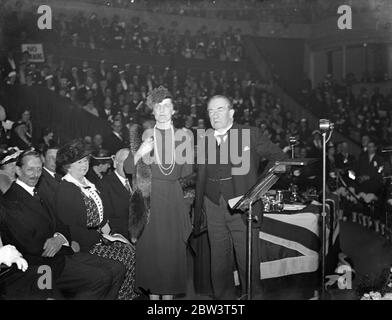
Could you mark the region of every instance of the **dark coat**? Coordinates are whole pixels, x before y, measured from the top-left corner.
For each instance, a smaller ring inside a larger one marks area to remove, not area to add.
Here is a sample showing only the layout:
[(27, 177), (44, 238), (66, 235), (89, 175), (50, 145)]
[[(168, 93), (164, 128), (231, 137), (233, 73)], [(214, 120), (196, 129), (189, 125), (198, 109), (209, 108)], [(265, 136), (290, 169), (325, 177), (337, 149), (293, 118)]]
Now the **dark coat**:
[(57, 231), (66, 237), (69, 243), (71, 243), (71, 237), (67, 227), (59, 218), (48, 210), (42, 200), (32, 196), (20, 186), (14, 182), (4, 196), (4, 203), (6, 215), (6, 222), (7, 238), (8, 242), (16, 246), (26, 259), (30, 265), (49, 265), (57, 270), (62, 269), (65, 262), (64, 255), (74, 254), (71, 248), (63, 246), (59, 252), (52, 258), (42, 257), (43, 247), (47, 239), (52, 238)]
[(56, 175), (55, 174), (55, 178), (54, 178), (44, 169), (43, 168), (42, 173), (42, 174), (36, 188), (39, 195), (44, 202), (48, 209), (54, 214), (55, 214), (55, 195), (60, 184), (61, 180), (60, 176)]
[(342, 153), (338, 153), (335, 157), (336, 165), (337, 168), (345, 170), (353, 169), (355, 161), (355, 157), (351, 154), (348, 154), (346, 158)]
[[(69, 229), (73, 240), (77, 241), (79, 244), (82, 252), (88, 252), (96, 244), (100, 242), (101, 236), (97, 229), (87, 228), (87, 212), (82, 193), (80, 189), (74, 184), (64, 180), (62, 180), (55, 196), (55, 203), (56, 211), (60, 219), (69, 226)], [(100, 226), (101, 228), (107, 221), (105, 218)]]
[(104, 205), (106, 209), (107, 215), (110, 222), (111, 229), (116, 232), (128, 237), (129, 204), (130, 198), (130, 194), (128, 191), (114, 172), (111, 172), (102, 179), (103, 192), (107, 201)]
[[(242, 156), (244, 156), (244, 152), (250, 152), (250, 165), (247, 174), (239, 175), (233, 175), (233, 185), (235, 197), (243, 195), (256, 183), (258, 176), (258, 171), (261, 159), (265, 158), (269, 160), (269, 164), (266, 169), (268, 169), (273, 165), (275, 161), (281, 160), (287, 158), (287, 156), (278, 146), (274, 144), (255, 127), (244, 126), (236, 124), (235, 123), (229, 132), (235, 129), (239, 130), (238, 136), (241, 137), (242, 130), (246, 129), (250, 130), (250, 146), (242, 146), (242, 140), (239, 138), (239, 143), (238, 150), (242, 150)], [(195, 204), (194, 233), (197, 234), (203, 231), (205, 227), (205, 214), (202, 210), (203, 206), (207, 176), (206, 164), (197, 164), (197, 171), (196, 193)], [(213, 129), (207, 132), (206, 137), (213, 135)], [(207, 163), (208, 155), (206, 151), (206, 159), (205, 163)], [(249, 151), (244, 151), (246, 147)]]
[(358, 192), (373, 193), (379, 197), (382, 191), (383, 185), (382, 171), (381, 168), (384, 164), (384, 159), (377, 154), (373, 157), (372, 161), (369, 161), (368, 153), (362, 153), (359, 158), (355, 167), (355, 170), (357, 178), (360, 176), (369, 176), (369, 180), (364, 181), (358, 185)]

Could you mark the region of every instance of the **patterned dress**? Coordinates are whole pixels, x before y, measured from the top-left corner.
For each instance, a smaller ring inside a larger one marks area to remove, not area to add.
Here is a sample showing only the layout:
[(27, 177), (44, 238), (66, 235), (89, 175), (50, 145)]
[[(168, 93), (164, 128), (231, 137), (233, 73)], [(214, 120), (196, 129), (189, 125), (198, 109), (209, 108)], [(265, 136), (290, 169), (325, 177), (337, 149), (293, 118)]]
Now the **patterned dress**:
[[(120, 242), (108, 242), (104, 243), (99, 243), (93, 246), (89, 253), (105, 258), (115, 260), (121, 262), (126, 268), (125, 279), (119, 291), (118, 298), (120, 300), (131, 300), (138, 296), (137, 295), (134, 290), (135, 286), (135, 249), (134, 245)], [(97, 228), (101, 222), (98, 209), (94, 201), (82, 193), (87, 210), (87, 228)]]

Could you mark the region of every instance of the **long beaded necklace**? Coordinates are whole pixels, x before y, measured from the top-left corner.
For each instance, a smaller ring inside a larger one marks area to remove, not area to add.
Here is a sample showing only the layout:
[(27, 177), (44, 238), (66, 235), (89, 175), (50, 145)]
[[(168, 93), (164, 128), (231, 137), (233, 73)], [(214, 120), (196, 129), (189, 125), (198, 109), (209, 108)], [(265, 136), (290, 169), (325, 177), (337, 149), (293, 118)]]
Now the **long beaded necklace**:
[(157, 164), (159, 169), (163, 175), (168, 176), (172, 173), (175, 167), (176, 158), (175, 157), (175, 141), (174, 128), (172, 124), (171, 126), (172, 140), (172, 148), (171, 161), (168, 167), (166, 167), (163, 165), (159, 156), (159, 152), (157, 143), (156, 134), (156, 130), (157, 128), (155, 124), (153, 133), (154, 139), (154, 148), (157, 160)]

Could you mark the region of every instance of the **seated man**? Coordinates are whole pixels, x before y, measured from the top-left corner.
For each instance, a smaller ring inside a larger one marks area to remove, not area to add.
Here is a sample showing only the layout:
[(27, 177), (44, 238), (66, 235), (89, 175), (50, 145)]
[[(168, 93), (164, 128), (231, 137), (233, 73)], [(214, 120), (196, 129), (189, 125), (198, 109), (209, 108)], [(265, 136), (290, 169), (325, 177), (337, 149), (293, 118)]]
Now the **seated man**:
[(130, 183), (125, 175), (123, 167), (124, 161), (129, 156), (129, 149), (120, 149), (116, 154), (113, 162), (115, 170), (103, 178), (102, 183), (102, 191), (104, 192), (107, 203), (105, 203), (105, 208), (107, 208), (110, 222), (113, 229), (116, 232), (126, 236), (128, 235), (129, 204), (131, 192)]
[(28, 266), (27, 261), (23, 258), (21, 254), (14, 246), (10, 245), (0, 246), (0, 299), (4, 298), (10, 300), (27, 300), (60, 299), (65, 299), (55, 286), (46, 290), (41, 290), (37, 284), (42, 276), (42, 273), (38, 271), (39, 266)]
[(36, 188), (39, 196), (43, 201), (46, 206), (53, 212), (54, 208), (54, 197), (59, 184), (61, 181), (61, 177), (56, 171), (56, 160), (57, 152), (59, 148), (53, 145), (44, 149), (42, 157), (43, 161), (43, 170)]
[(1, 236), (4, 231), (4, 208), (2, 204), (3, 200), (0, 197), (0, 299), (15, 300), (26, 300), (61, 299), (65, 299), (56, 287), (52, 285), (52, 289), (44, 290), (40, 290), (37, 284), (43, 274), (38, 271), (39, 266), (29, 266), (27, 262), (19, 251), (12, 244), (4, 245)]
[(100, 191), (102, 188), (102, 179), (107, 173), (111, 166), (112, 160), (107, 150), (101, 148), (101, 150), (94, 152), (91, 157), (90, 164), (90, 168), (86, 176), (86, 178), (96, 186)]
[(38, 195), (35, 189), (42, 172), (42, 163), (39, 153), (32, 151), (25, 151), (19, 156), (16, 169), (18, 178), (4, 196), (5, 214), (5, 224), (9, 241), (17, 247), (31, 266), (48, 266), (52, 274), (52, 281), (67, 298), (80, 299), (115, 299), (124, 277), (126, 271), (120, 263), (88, 254), (76, 253), (70, 248), (71, 239), (67, 227), (58, 218), (55, 214), (48, 209)]

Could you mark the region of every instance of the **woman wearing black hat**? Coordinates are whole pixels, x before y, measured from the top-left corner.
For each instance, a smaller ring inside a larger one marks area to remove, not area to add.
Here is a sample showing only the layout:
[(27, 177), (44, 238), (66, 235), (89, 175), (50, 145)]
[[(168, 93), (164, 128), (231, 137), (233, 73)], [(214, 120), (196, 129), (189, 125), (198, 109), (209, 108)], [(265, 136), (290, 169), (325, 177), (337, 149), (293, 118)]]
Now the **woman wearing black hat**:
[(3, 152), (0, 156), (0, 190), (3, 195), (7, 191), (12, 183), (16, 178), (16, 165), (17, 159), (21, 151), (17, 148), (9, 148)]
[(118, 299), (127, 300), (135, 298), (134, 288), (135, 268), (135, 248), (122, 235), (112, 234), (109, 222), (105, 215), (105, 200), (94, 184), (89, 181), (85, 176), (89, 168), (89, 156), (90, 152), (83, 142), (79, 140), (74, 140), (67, 144), (58, 151), (56, 163), (63, 170), (65, 174), (59, 187), (55, 197), (57, 213), (60, 219), (69, 226), (72, 239), (79, 243), (81, 252), (87, 252), (106, 258), (120, 261), (126, 266), (127, 270), (125, 279), (120, 289)]
[[(131, 150), (137, 150), (133, 155), (132, 151), (124, 162), (124, 168), (125, 172), (132, 175), (133, 188), (134, 192), (131, 201), (131, 218), (133, 206), (136, 216), (143, 206), (143, 202), (133, 201), (138, 190), (142, 190), (143, 195), (149, 203), (147, 210), (147, 223), (137, 243), (136, 276), (137, 287), (141, 287), (150, 292), (150, 299), (157, 300), (162, 296), (162, 300), (171, 300), (176, 295), (186, 293), (187, 266), (186, 255), (186, 244), (192, 228), (188, 209), (180, 181), (184, 178), (192, 174), (192, 164), (185, 162), (180, 163), (176, 150), (179, 144), (187, 145), (189, 134), (182, 130), (175, 130), (171, 119), (174, 113), (172, 97), (169, 91), (162, 86), (151, 91), (147, 98), (147, 105), (152, 109), (156, 122), (154, 129), (147, 129), (144, 134), (145, 139), (139, 148), (134, 148), (131, 140)], [(151, 153), (153, 153), (153, 162), (149, 164), (140, 160)], [(130, 229), (131, 237), (135, 237)]]

